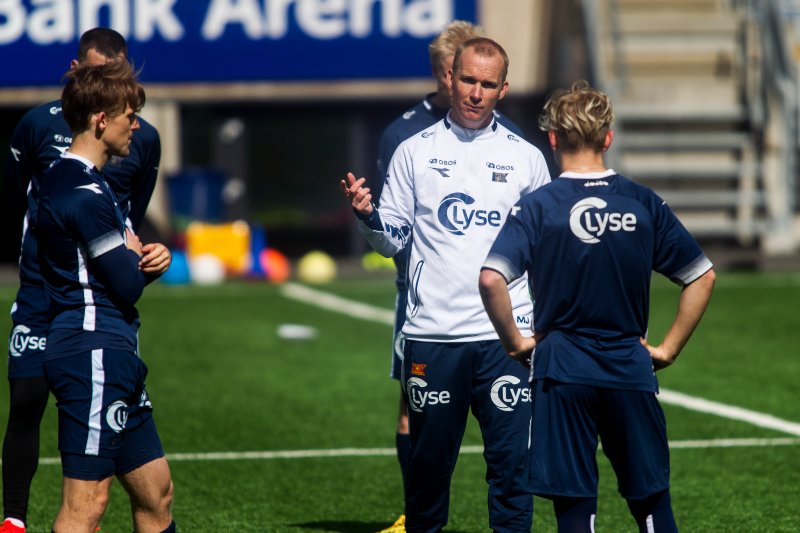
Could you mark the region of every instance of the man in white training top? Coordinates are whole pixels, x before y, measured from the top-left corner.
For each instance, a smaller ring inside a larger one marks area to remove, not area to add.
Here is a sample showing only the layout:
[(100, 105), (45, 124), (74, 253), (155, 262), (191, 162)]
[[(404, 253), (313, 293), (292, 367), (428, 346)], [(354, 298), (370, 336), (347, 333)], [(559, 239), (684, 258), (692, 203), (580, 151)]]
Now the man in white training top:
[[(448, 78), (452, 96), (452, 107), (446, 118), (402, 142), (391, 159), (379, 206), (374, 206), (364, 179), (350, 173), (340, 186), (356, 213), (360, 230), (374, 249), (389, 258), (402, 251), (413, 234), (409, 252), (403, 378), (408, 409), (412, 449), (406, 491), (407, 532), (437, 532), (447, 524), (450, 483), (470, 408), (480, 423), (484, 443), (489, 489), (489, 526), (498, 533), (531, 532), (533, 502), (528, 481), (530, 401), (526, 369), (507, 356), (482, 305), (478, 289), (478, 279), (483, 259), (512, 207), (521, 196), (551, 181), (541, 152), (497, 122), (492, 110), (507, 93), (508, 56), (499, 44), (481, 36), (464, 42), (457, 51)], [(524, 277), (509, 287), (516, 322), (523, 335), (531, 336), (532, 304)]]

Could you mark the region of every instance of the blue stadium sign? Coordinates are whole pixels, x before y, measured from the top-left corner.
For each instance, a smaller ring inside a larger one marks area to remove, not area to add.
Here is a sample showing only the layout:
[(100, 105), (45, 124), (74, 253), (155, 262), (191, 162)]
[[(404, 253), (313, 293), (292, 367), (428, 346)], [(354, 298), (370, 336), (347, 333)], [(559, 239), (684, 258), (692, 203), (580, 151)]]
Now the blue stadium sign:
[(59, 79), (74, 56), (80, 34), (87, 29), (97, 26), (111, 26), (128, 38), (130, 57), (138, 67), (143, 67), (142, 79), (146, 82), (164, 83), (394, 79), (425, 77), (430, 73), (426, 50), (427, 44), (442, 26), (453, 19), (476, 20), (476, 0), (0, 0), (0, 55), (4, 62), (0, 74), (0, 88), (60, 85)]

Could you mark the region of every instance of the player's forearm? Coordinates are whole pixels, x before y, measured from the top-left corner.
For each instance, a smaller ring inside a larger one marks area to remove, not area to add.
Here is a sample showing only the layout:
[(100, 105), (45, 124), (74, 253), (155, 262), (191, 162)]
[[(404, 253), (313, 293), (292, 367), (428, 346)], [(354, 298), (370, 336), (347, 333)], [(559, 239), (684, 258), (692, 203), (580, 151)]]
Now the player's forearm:
[(523, 338), (515, 324), (510, 296), (509, 296), (507, 280), (497, 271), (485, 268), (481, 270), (479, 281), (479, 290), (486, 311), (496, 331), (503, 346), (509, 354), (514, 355), (520, 351)]
[(672, 361), (677, 357), (686, 344), (699, 323), (709, 303), (715, 282), (716, 276), (714, 269), (710, 269), (698, 279), (683, 288), (680, 298), (676, 316), (660, 347)]
[(95, 272), (97, 276), (112, 295), (126, 304), (133, 306), (142, 294), (147, 281), (145, 275), (140, 271), (138, 266), (140, 258), (137, 253), (121, 245), (94, 259)]

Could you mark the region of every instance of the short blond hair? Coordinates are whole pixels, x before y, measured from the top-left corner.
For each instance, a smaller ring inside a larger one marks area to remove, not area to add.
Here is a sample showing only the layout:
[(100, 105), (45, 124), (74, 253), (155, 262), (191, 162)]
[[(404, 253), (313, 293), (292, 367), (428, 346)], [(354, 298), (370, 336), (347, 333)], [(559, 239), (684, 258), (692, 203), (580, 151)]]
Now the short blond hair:
[(539, 128), (544, 131), (555, 131), (559, 149), (565, 152), (575, 152), (589, 149), (599, 152), (603, 151), (606, 136), (614, 121), (613, 109), (608, 95), (589, 86), (588, 82), (581, 80), (573, 84), (570, 89), (559, 89), (550, 94), (539, 118)]
[(482, 27), (463, 20), (456, 20), (446, 25), (442, 30), (431, 42), (428, 47), (429, 57), (431, 64), (434, 69), (438, 69), (441, 63), (446, 57), (455, 55), (456, 51), (463, 42), (483, 35), (484, 31)]
[(461, 70), (463, 53), (468, 49), (472, 49), (475, 55), (482, 57), (491, 58), (498, 55), (503, 63), (500, 74), (500, 84), (504, 83), (507, 76), (509, 64), (509, 59), (507, 54), (501, 45), (492, 39), (485, 37), (476, 37), (461, 44), (455, 54), (452, 68), (454, 75)]

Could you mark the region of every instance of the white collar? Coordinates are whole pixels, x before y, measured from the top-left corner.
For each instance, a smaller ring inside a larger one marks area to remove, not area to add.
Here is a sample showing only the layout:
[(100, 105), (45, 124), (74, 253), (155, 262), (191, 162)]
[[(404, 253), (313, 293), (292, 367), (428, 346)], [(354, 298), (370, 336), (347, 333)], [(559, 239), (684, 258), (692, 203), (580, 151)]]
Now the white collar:
[(594, 171), (596, 172), (579, 173), (581, 172), (570, 171), (564, 172), (559, 175), (559, 178), (582, 179), (597, 179), (611, 176), (617, 174), (613, 169), (608, 169), (601, 172)]
[(450, 110), (444, 120), (447, 128), (452, 130), (455, 135), (461, 140), (471, 141), (481, 136), (492, 133), (497, 129), (497, 121), (493, 114), (492, 119), (484, 128), (476, 129), (466, 128), (458, 124), (451, 119), (452, 110)]
[(61, 154), (61, 158), (68, 159), (73, 159), (78, 161), (84, 164), (89, 170), (96, 168), (96, 165), (88, 159), (82, 156), (73, 153), (66, 151)]

